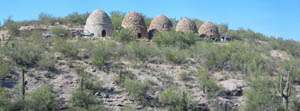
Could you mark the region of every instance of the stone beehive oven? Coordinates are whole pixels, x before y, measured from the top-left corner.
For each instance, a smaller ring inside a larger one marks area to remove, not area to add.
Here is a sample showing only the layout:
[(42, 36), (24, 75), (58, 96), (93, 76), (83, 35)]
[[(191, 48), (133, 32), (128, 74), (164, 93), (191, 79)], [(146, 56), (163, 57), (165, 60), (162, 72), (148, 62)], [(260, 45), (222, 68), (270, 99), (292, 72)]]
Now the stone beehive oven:
[(148, 30), (150, 31), (151, 30), (163, 31), (167, 31), (171, 30), (172, 26), (173, 26), (171, 20), (170, 22), (169, 18), (163, 15), (162, 15), (155, 17), (151, 22), (151, 23)]
[(93, 33), (95, 37), (100, 37), (111, 36), (112, 32), (112, 23), (110, 17), (103, 11), (98, 9), (96, 10), (90, 14), (88, 18), (87, 19), (86, 24), (84, 28), (84, 32), (87, 33)]
[(202, 38), (203, 37), (216, 38), (220, 36), (218, 29), (218, 27), (214, 24), (210, 22), (205, 22), (207, 23), (202, 24), (199, 29), (198, 32)]
[(192, 33), (196, 32), (196, 27), (195, 23), (191, 20), (187, 18), (183, 18), (177, 23), (176, 27), (176, 31), (181, 32), (192, 32)]
[(131, 30), (138, 38), (143, 37), (147, 37), (147, 29), (145, 23), (144, 18), (141, 14), (134, 12), (130, 12), (132, 13), (128, 13), (124, 18), (122, 22), (122, 26), (123, 28)]

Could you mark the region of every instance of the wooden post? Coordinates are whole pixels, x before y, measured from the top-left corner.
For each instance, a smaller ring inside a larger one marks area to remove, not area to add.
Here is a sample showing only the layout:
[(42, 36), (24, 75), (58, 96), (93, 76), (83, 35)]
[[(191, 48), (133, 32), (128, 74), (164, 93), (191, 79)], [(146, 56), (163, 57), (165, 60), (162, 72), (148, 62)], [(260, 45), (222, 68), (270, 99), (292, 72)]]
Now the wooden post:
[(21, 85), (22, 84), (21, 88), (22, 96), (23, 101), (25, 98), (25, 70), (23, 67), (22, 72), (22, 76), (21, 77), (22, 81)]

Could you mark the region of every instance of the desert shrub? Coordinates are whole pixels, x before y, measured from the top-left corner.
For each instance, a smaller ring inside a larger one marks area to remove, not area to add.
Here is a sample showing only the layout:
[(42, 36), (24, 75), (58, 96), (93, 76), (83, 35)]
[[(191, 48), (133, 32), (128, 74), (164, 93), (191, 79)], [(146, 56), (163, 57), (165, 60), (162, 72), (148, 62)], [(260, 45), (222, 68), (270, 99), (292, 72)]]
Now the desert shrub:
[(148, 60), (150, 58), (160, 55), (159, 53), (159, 49), (156, 47), (152, 45), (148, 45), (147, 42), (142, 42), (143, 41), (139, 42), (131, 42), (127, 45), (126, 49), (129, 56), (130, 57), (133, 59), (137, 59), (143, 61), (143, 62)]
[(204, 21), (197, 19), (193, 19), (193, 21), (196, 25), (197, 29), (199, 29), (204, 22)]
[(4, 27), (8, 29), (6, 30), (8, 30), (11, 37), (18, 36), (20, 32), (19, 30), (19, 26), (17, 22), (14, 21), (10, 18), (9, 18), (5, 20), (4, 23)]
[(98, 44), (92, 52), (92, 63), (97, 66), (101, 68), (102, 67), (105, 65), (105, 62), (110, 60), (116, 55), (118, 54), (116, 54), (117, 44), (114, 42), (110, 41), (106, 41), (104, 42), (96, 43)]
[(210, 78), (208, 74), (208, 70), (205, 68), (199, 68), (198, 71), (198, 77), (201, 87), (208, 96), (210, 98), (217, 96), (218, 94), (221, 90), (221, 89), (212, 78)]
[(80, 89), (89, 90), (93, 92), (94, 93), (102, 89), (103, 89), (101, 85), (102, 83), (101, 81), (97, 80), (98, 79), (92, 76), (94, 75), (90, 75), (92, 74), (86, 72), (82, 69), (77, 69), (77, 73), (78, 73), (81, 79), (80, 80)]
[(23, 40), (17, 40), (11, 41), (9, 45), (5, 48), (5, 52), (4, 53), (13, 60), (19, 65), (26, 66), (30, 66), (34, 65), (38, 62), (41, 57), (41, 55), (45, 50), (45, 48), (42, 41), (36, 36), (32, 36), (32, 37), (27, 38)]
[[(263, 57), (264, 53), (259, 51), (255, 49), (255, 46), (243, 42), (239, 42), (237, 41), (235, 42), (231, 42), (225, 45), (221, 46), (216, 46), (210, 45), (210, 47), (204, 47), (207, 48), (204, 53), (203, 56), (207, 59), (206, 63), (209, 69), (226, 70), (234, 71), (239, 70), (237, 71), (242, 71), (245, 73), (249, 72), (249, 69), (250, 71), (252, 65), (257, 65), (257, 66), (261, 65), (264, 66), (265, 70), (268, 71), (271, 66), (268, 66), (267, 60)], [(196, 51), (199, 52), (201, 51)]]
[(136, 76), (130, 71), (126, 70), (122, 71), (122, 70), (115, 76), (114, 76), (113, 80), (116, 84), (120, 85), (124, 85), (125, 80), (128, 79), (136, 79)]
[(181, 71), (177, 73), (176, 72), (176, 77), (178, 80), (185, 81), (191, 80), (191, 74), (187, 71)]
[(255, 32), (249, 29), (239, 29), (237, 30), (229, 30), (227, 34), (231, 35), (230, 36), (240, 40), (245, 41), (254, 42), (256, 40), (260, 40), (264, 41), (269, 39), (270, 38), (260, 33)]
[(0, 88), (0, 111), (9, 111), (10, 110), (9, 105), (10, 107), (11, 103), (10, 99), (8, 95), (8, 91), (2, 88)]
[(51, 88), (48, 86), (43, 86), (37, 89), (28, 96), (26, 96), (25, 108), (26, 110), (43, 111), (51, 111), (55, 110), (57, 104), (55, 99), (55, 95)]
[(84, 13), (82, 14), (75, 12), (73, 13), (72, 13), (68, 15), (65, 17), (64, 16), (64, 20), (72, 24), (73, 25), (85, 25), (86, 21), (86, 20), (88, 17), (89, 13)]
[(120, 42), (127, 43), (131, 41), (134, 41), (135, 40), (135, 36), (132, 34), (130, 30), (126, 29), (123, 29), (123, 28), (119, 30), (115, 30), (112, 35), (113, 39)]
[(147, 15), (142, 15), (144, 16), (145, 25), (148, 26), (150, 26), (151, 22), (153, 19), (153, 18), (145, 16)]
[(60, 52), (66, 56), (67, 57), (76, 58), (79, 56), (77, 56), (79, 52), (79, 48), (76, 42), (75, 42), (64, 40), (60, 38), (55, 38), (53, 42), (54, 42), (54, 50)]
[(167, 31), (169, 32), (163, 32), (156, 34), (156, 35), (153, 40), (158, 46), (173, 47), (183, 48), (187, 48), (194, 44), (195, 44), (195, 43), (199, 37), (198, 38), (195, 34), (191, 33), (184, 33), (172, 31)]
[(55, 24), (55, 23), (57, 20), (58, 19), (49, 14), (44, 13), (40, 13), (38, 18), (41, 23), (47, 25), (51, 25)]
[(97, 99), (96, 95), (95, 97), (89, 90), (87, 90), (78, 89), (74, 91), (71, 98), (71, 109), (73, 110), (80, 111), (84, 110), (82, 111), (95, 111), (104, 110), (104, 107), (102, 105), (102, 101)]
[(190, 54), (189, 50), (180, 49), (176, 48), (172, 48), (170, 47), (168, 48), (164, 48), (162, 49), (165, 56), (167, 60), (172, 62), (176, 64), (181, 64), (186, 62), (187, 58), (191, 57), (190, 56)]
[(228, 30), (229, 29), (228, 24), (223, 24), (225, 23), (218, 25), (218, 29), (220, 34), (227, 34)]
[(182, 89), (180, 89), (173, 87), (171, 87), (164, 90), (164, 91), (160, 93), (159, 98), (159, 102), (163, 104), (161, 105), (168, 106), (170, 111), (186, 111), (190, 108), (191, 104), (191, 99), (188, 93)]
[(56, 69), (55, 68), (56, 59), (53, 54), (49, 53), (43, 53), (45, 54), (41, 55), (41, 58), (38, 62), (38, 66), (42, 69), (48, 70), (52, 71)]
[(70, 35), (69, 33), (71, 33), (65, 29), (65, 28), (57, 26), (54, 27), (53, 26), (50, 30), (51, 33), (56, 37), (66, 37)]
[(125, 15), (126, 14), (118, 11), (114, 11), (112, 12), (111, 13), (111, 18), (114, 31), (115, 30), (121, 30), (122, 28), (121, 24), (122, 24), (123, 19)]
[(255, 111), (272, 110), (276, 110), (280, 105), (280, 98), (277, 97), (274, 81), (270, 79), (270, 77), (265, 76), (259, 71), (258, 71), (253, 74), (249, 80), (249, 89), (245, 91), (245, 95), (246, 99), (244, 109), (246, 111)]
[(287, 52), (295, 57), (300, 57), (300, 43), (296, 41), (292, 40), (284, 40), (281, 38), (276, 39), (270, 40), (271, 47), (275, 50), (282, 50)]
[(17, 111), (24, 110), (25, 104), (24, 100), (23, 100), (20, 98), (13, 98), (15, 97), (11, 95), (14, 94), (9, 90), (4, 88), (0, 88), (0, 111)]
[(124, 85), (125, 89), (127, 90), (130, 97), (135, 99), (136, 100), (140, 101), (143, 105), (144, 104), (147, 102), (146, 99), (146, 93), (149, 87), (147, 82), (144, 82), (136, 80), (132, 80), (127, 78), (126, 80), (125, 78)]
[(10, 68), (10, 64), (6, 62), (0, 58), (0, 78), (3, 77), (5, 77), (9, 72)]

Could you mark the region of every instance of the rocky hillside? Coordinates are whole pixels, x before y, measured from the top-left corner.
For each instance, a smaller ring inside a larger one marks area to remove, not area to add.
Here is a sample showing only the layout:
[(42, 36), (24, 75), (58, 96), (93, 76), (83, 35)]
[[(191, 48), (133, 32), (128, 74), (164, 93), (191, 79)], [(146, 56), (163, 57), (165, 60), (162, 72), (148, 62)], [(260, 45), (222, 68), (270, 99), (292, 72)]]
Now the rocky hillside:
[[(196, 34), (171, 31), (156, 33), (152, 40), (142, 39), (137, 39), (127, 30), (120, 28), (118, 24), (114, 24), (113, 37), (95, 39), (73, 38), (66, 35), (62, 37), (58, 34), (54, 37), (44, 38), (40, 31), (14, 32), (10, 29), (10, 40), (0, 47), (0, 110), (9, 111), (29, 110), (40, 111), (56, 110), (61, 111), (67, 110), (76, 111), (123, 110), (128, 111), (143, 110), (166, 111), (237, 111), (241, 110), (250, 111), (299, 110), (300, 106), (300, 59), (300, 43), (292, 40), (285, 40), (268, 37), (250, 30), (230, 30), (225, 33), (234, 38), (231, 42), (219, 42), (203, 39)], [(120, 16), (112, 16), (113, 23), (120, 23)], [(62, 29), (57, 33), (63, 33)]]

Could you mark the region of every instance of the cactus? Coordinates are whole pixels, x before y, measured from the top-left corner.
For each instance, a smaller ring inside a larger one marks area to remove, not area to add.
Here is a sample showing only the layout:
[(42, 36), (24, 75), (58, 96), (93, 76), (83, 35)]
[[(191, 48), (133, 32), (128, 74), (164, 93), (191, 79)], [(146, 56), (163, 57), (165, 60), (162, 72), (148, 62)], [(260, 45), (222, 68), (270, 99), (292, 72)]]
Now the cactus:
[(280, 97), (282, 98), (282, 102), (285, 107), (285, 110), (288, 111), (289, 103), (289, 97), (291, 96), (292, 88), (290, 77), (290, 75), (289, 71), (286, 71), (286, 72), (281, 75), (280, 74), (279, 85), (278, 92)]

